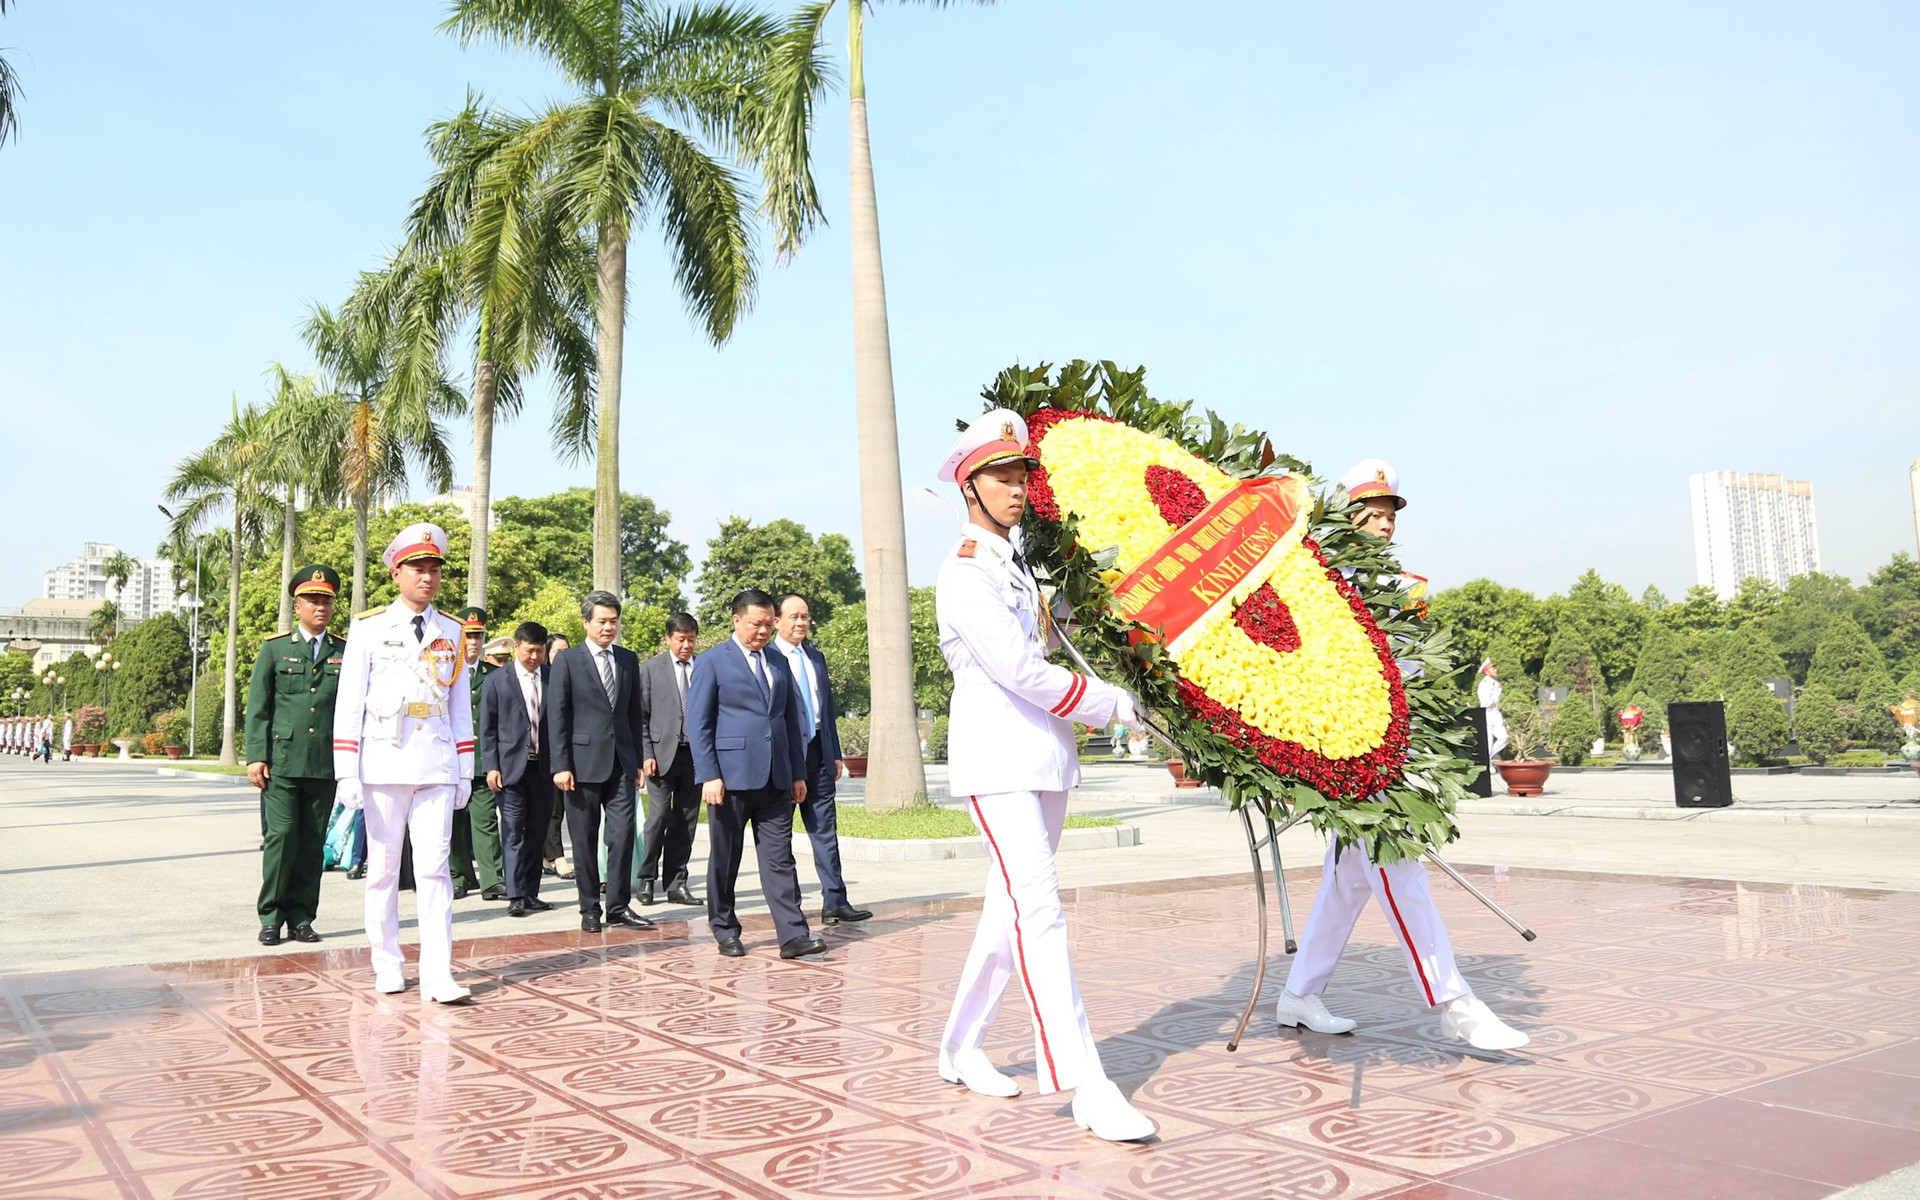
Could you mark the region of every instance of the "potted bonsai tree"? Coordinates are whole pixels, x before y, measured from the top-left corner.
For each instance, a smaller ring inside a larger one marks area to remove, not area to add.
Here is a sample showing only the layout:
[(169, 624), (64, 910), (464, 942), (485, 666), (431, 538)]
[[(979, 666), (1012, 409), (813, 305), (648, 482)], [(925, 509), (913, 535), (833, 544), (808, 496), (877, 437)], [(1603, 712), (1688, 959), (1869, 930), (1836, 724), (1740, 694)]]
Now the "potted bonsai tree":
[(837, 728), (843, 758), (850, 778), (865, 778), (867, 769), (870, 725), (866, 717), (843, 716), (838, 719)]
[(1541, 795), (1554, 763), (1547, 755), (1549, 729), (1538, 704), (1525, 704), (1504, 712), (1508, 738), (1503, 757), (1494, 764), (1506, 785), (1508, 795), (1519, 797)]

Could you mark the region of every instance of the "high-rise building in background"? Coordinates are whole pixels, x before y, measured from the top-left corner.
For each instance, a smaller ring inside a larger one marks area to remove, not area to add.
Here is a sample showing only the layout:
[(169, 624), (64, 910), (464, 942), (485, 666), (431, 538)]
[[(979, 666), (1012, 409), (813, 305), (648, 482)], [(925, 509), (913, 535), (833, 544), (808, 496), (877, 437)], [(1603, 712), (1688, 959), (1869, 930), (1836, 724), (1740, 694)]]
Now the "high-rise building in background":
[(1914, 459), (1910, 467), (1910, 491), (1912, 502), (1916, 542), (1916, 553), (1920, 555), (1920, 459)]
[(1761, 578), (1784, 587), (1792, 576), (1821, 570), (1812, 483), (1785, 479), (1777, 474), (1718, 471), (1689, 476), (1698, 583), (1712, 588), (1721, 598), (1730, 598), (1747, 578)]
[(43, 574), (43, 598), (60, 600), (95, 601), (113, 600), (129, 623), (141, 621), (160, 613), (178, 611), (182, 606), (174, 591), (171, 560), (163, 558), (134, 558), (135, 569), (117, 592), (113, 590), (105, 568), (107, 561), (120, 551), (113, 544), (85, 542), (81, 556)]

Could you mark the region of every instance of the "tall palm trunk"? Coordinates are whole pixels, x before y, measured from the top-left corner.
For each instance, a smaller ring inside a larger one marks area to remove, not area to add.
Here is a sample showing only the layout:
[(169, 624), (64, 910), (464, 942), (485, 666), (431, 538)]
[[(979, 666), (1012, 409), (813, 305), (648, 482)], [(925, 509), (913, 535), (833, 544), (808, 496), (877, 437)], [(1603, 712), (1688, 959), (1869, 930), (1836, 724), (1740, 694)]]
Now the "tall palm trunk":
[(352, 610), (355, 615), (366, 610), (366, 584), (368, 549), (370, 496), (368, 485), (363, 482), (354, 492), (354, 551), (352, 597)]
[(624, 332), (624, 313), (627, 278), (627, 238), (624, 232), (607, 222), (601, 226), (597, 260), (596, 334), (598, 402), (595, 498), (592, 528), (593, 586), (621, 594), (620, 530), (619, 429)]
[(497, 369), (491, 357), (483, 356), (476, 361), (472, 400), (473, 441), (471, 552), (467, 597), (467, 604), (484, 608), (487, 596), (492, 453), (497, 385)]
[(226, 637), (224, 662), (222, 742), (219, 763), (230, 766), (238, 764), (235, 737), (237, 706), (237, 657), (238, 611), (242, 572), (242, 544), (241, 527), (244, 498), (240, 490), (236, 488), (234, 494)]
[(848, 7), (851, 110), (851, 228), (854, 343), (856, 362), (856, 409), (871, 681), (870, 748), (865, 802), (868, 810), (892, 809), (925, 797), (927, 791), (914, 705), (905, 526), (889, 338), (876, 199), (869, 144), (862, 53), (862, 0), (851, 0)]
[(284, 632), (292, 629), (292, 604), (291, 589), (292, 575), (295, 569), (296, 513), (296, 492), (294, 486), (288, 485), (283, 504), (283, 526), (280, 598), (277, 629)]

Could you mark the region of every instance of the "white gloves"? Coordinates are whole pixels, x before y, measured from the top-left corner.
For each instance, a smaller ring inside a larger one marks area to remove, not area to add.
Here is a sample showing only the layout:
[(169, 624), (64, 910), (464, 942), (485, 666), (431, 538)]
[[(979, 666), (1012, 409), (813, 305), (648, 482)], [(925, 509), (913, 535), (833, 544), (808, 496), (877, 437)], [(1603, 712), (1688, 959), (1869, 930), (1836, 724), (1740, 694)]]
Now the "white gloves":
[(351, 811), (363, 811), (364, 803), (361, 781), (356, 778), (338, 780), (336, 784), (336, 801)]
[(454, 808), (459, 811), (468, 807), (472, 790), (472, 779), (457, 780), (454, 786)]
[(1133, 697), (1129, 692), (1121, 689), (1116, 706), (1115, 719), (1122, 724), (1131, 728), (1137, 721), (1136, 703)]

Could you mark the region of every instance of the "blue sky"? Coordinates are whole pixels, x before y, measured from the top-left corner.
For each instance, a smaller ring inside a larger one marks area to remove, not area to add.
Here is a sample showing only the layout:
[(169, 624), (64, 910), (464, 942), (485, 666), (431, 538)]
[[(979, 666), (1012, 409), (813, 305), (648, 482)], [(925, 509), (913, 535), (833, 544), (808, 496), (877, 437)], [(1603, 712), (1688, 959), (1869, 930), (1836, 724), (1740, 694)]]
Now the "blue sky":
[[(929, 483), (958, 416), (1003, 364), (1084, 356), (1147, 364), (1157, 394), (1198, 399), (1332, 473), (1367, 454), (1396, 462), (1413, 503), (1401, 525), (1406, 563), (1442, 586), (1484, 575), (1546, 593), (1591, 566), (1637, 591), (1651, 582), (1676, 595), (1694, 580), (1685, 476), (1708, 469), (1770, 470), (1815, 481), (1825, 564), (1856, 579), (1914, 542), (1905, 477), (1920, 440), (1920, 7), (1902, 3), (1540, 4), (1005, 3), (985, 8), (883, 7), (869, 23), (868, 74), (905, 471), (910, 490)], [(20, 140), (0, 149), (0, 420), (13, 435), (1, 481), (0, 607), (38, 595), (41, 573), (99, 539), (146, 553), (162, 533), (154, 502), (173, 463), (216, 431), (233, 393), (257, 399), (267, 363), (308, 361), (295, 329), (309, 300), (332, 302), (391, 245), (426, 172), (419, 134), (474, 87), (519, 110), (562, 94), (557, 80), (529, 55), (462, 46), (435, 30), (445, 8), (432, 0), (166, 4), (21, 1), (0, 26), (27, 89)], [(627, 344), (622, 481), (659, 499), (696, 552), (730, 512), (859, 535), (853, 454), (844, 92), (823, 108), (817, 169), (831, 221), (789, 266), (765, 265), (757, 308), (723, 350), (705, 344), (684, 314), (652, 230), (636, 235)], [(589, 467), (554, 462), (539, 401), (500, 437), (495, 488), (524, 495), (590, 482)], [(953, 525), (944, 506), (910, 494), (911, 575), (929, 583)]]

